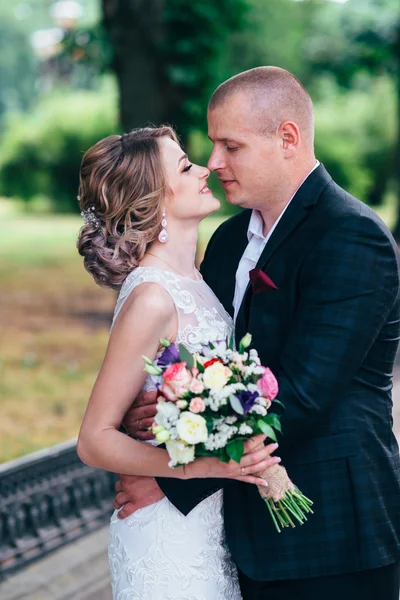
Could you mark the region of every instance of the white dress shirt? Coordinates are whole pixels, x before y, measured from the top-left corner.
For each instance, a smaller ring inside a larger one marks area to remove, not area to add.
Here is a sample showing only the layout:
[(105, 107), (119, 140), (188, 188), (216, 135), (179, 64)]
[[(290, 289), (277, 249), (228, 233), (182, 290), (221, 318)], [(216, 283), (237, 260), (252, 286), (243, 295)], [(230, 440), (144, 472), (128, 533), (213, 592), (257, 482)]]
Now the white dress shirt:
[(234, 321), (235, 323), (249, 280), (249, 273), (256, 265), (268, 241), (272, 235), (279, 222), (294, 196), (309, 176), (319, 165), (319, 160), (297, 189), (278, 217), (274, 224), (265, 237), (263, 234), (264, 222), (261, 214), (258, 210), (253, 209), (248, 228), (247, 236), (249, 242), (243, 254), (238, 266), (236, 274), (235, 292), (233, 301), (234, 313)]

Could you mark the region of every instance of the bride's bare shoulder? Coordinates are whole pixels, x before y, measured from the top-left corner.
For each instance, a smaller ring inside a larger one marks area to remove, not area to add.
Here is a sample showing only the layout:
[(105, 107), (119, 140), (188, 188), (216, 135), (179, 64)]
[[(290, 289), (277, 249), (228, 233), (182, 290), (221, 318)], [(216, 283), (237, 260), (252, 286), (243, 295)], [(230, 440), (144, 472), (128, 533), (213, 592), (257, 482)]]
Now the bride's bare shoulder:
[(139, 318), (145, 321), (149, 319), (153, 321), (163, 321), (171, 319), (175, 315), (176, 309), (171, 296), (160, 284), (153, 282), (143, 282), (132, 290), (125, 302), (118, 316), (119, 319), (124, 321), (129, 320), (136, 320)]

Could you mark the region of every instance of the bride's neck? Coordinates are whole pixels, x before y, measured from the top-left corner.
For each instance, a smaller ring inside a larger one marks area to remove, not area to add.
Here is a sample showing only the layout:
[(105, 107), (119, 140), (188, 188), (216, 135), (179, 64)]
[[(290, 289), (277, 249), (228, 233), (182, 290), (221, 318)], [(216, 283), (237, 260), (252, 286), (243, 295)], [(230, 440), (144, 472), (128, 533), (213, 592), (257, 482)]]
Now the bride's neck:
[(188, 228), (184, 230), (175, 231), (173, 226), (168, 226), (167, 229), (169, 238), (167, 243), (161, 243), (157, 240), (151, 244), (145, 256), (146, 262), (155, 257), (167, 262), (167, 264), (175, 269), (179, 273), (188, 277), (193, 277), (195, 270), (195, 261), (197, 245), (198, 232), (197, 228)]

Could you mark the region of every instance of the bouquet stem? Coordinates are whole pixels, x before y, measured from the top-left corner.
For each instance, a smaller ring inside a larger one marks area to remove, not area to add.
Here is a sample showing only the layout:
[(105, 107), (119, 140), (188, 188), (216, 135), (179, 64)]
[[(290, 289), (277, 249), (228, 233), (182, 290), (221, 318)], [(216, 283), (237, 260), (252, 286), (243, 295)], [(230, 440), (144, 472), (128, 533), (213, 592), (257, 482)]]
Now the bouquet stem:
[(313, 502), (308, 498), (293, 484), (288, 475), (285, 468), (279, 465), (275, 465), (265, 471), (256, 474), (268, 482), (268, 487), (259, 486), (259, 493), (266, 503), (275, 527), (279, 534), (284, 527), (295, 527), (295, 521), (301, 525), (307, 520), (306, 513), (313, 513), (312, 508)]

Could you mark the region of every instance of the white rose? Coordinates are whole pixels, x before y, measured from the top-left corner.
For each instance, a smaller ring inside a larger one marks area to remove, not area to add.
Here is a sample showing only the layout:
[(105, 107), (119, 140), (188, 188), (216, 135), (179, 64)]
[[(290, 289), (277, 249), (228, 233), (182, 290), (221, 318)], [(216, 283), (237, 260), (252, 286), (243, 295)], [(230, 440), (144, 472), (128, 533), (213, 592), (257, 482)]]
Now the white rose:
[(226, 385), (228, 380), (226, 367), (220, 362), (215, 362), (215, 363), (206, 368), (203, 377), (203, 381), (207, 388), (216, 390), (221, 389)]
[(180, 438), (189, 444), (195, 444), (207, 441), (208, 433), (206, 421), (201, 415), (186, 411), (181, 413), (176, 425), (177, 432)]
[(193, 461), (195, 457), (195, 449), (193, 445), (188, 445), (185, 441), (181, 440), (170, 440), (166, 442), (166, 448), (173, 464), (187, 464)]

